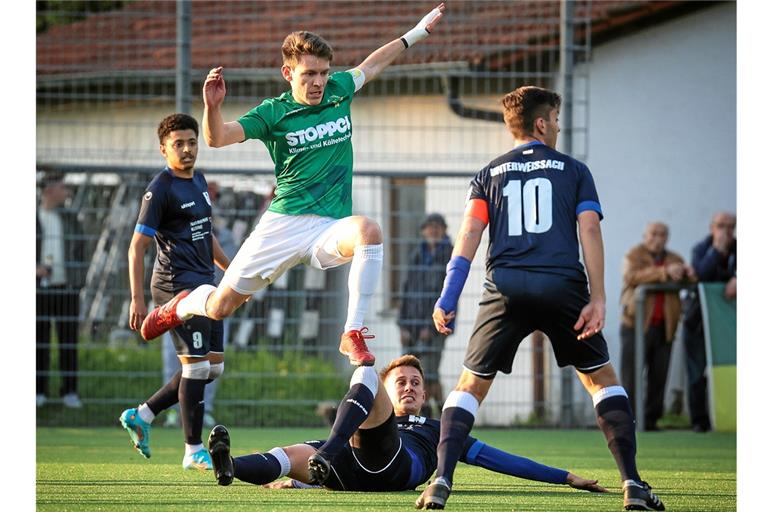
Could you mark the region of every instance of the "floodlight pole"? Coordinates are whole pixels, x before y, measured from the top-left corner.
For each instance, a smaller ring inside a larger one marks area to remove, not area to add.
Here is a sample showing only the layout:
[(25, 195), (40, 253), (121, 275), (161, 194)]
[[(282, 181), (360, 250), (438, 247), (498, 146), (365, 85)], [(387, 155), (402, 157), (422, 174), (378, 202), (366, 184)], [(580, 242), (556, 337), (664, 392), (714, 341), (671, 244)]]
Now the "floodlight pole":
[[(561, 121), (561, 134), (558, 138), (559, 150), (570, 155), (572, 146), (572, 132), (573, 66), (573, 0), (561, 0), (560, 9), (560, 20), (559, 77), (562, 88)], [(561, 407), (560, 424), (564, 427), (572, 427), (574, 423), (573, 384), (574, 377), (571, 371), (561, 371)]]
[(190, 37), (191, 29), (190, 0), (177, 0), (176, 11), (176, 69), (175, 92), (175, 100), (176, 112), (181, 113), (190, 113), (191, 100), (189, 92), (190, 82)]

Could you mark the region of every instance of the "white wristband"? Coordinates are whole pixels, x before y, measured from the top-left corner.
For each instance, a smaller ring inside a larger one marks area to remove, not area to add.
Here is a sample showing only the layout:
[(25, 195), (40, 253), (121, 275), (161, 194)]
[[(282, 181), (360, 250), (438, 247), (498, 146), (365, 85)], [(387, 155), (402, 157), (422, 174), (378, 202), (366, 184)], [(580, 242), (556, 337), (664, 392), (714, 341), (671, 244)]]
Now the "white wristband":
[(416, 26), (404, 34), (401, 39), (407, 48), (419, 41), (427, 37), (430, 33), (426, 30), (426, 26), (434, 20), (440, 13), (440, 8), (434, 8), (416, 24)]

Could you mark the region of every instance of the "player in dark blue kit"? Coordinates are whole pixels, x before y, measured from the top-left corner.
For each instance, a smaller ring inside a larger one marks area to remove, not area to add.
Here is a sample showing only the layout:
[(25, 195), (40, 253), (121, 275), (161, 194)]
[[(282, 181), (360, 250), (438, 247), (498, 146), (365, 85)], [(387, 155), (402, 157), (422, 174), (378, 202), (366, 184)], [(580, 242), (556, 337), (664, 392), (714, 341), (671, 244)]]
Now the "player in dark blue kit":
[[(212, 232), (212, 210), (205, 177), (194, 169), (197, 153), (198, 124), (194, 118), (185, 114), (174, 114), (163, 119), (158, 128), (160, 151), (167, 163), (165, 169), (155, 176), (144, 193), (137, 222), (129, 249), (129, 276), (131, 289), (130, 328), (138, 331), (147, 313), (144, 296), (144, 256), (150, 244), (155, 240), (157, 252), (151, 280), (151, 292), (155, 304), (159, 306), (169, 301), (180, 291), (194, 288), (202, 284), (213, 284), (215, 263), (224, 270), (230, 263)], [(121, 413), (120, 421), (129, 433), (135, 447), (146, 458), (150, 458), (149, 434), (155, 415), (179, 402), (185, 442), (185, 455), (182, 462), (183, 468), (212, 469), (212, 463), (201, 438), (204, 410), (203, 393), (206, 384), (221, 375), (224, 367), (222, 322), (202, 317), (194, 317), (170, 332), (182, 367), (166, 384), (144, 403)]]
[[(350, 491), (399, 491), (413, 489), (427, 480), (434, 470), (437, 462), (436, 449), (439, 438), (439, 421), (418, 416), (426, 397), (423, 371), (418, 359), (410, 354), (394, 360), (377, 375), (372, 367), (359, 367), (352, 376), (349, 391), (342, 401), (328, 441), (313, 441), (231, 459), (229, 432), (222, 425), (214, 427), (209, 437), (209, 448), (214, 464), (215, 474), (220, 485), (228, 485), (236, 478), (254, 484), (269, 484), (272, 488), (324, 486), (333, 490)], [(557, 484), (567, 484), (575, 488), (598, 492), (606, 491), (594, 480), (587, 480), (560, 469), (545, 466), (529, 459), (504, 452), (472, 438), (468, 438), (461, 458), (463, 462), (517, 477)], [(291, 479), (270, 483), (286, 474)]]
[[(601, 331), (605, 319), (604, 258), (600, 221), (603, 216), (592, 176), (586, 165), (555, 150), (559, 130), (558, 117), (561, 98), (555, 92), (526, 85), (504, 96), (504, 121), (514, 138), (514, 149), (491, 162), (474, 177), (470, 188), (463, 221), (446, 273), (443, 289), (432, 316), (438, 332), (452, 333), (457, 303), (485, 228), (490, 226), (484, 290), (459, 381), (443, 405), (436, 477), (415, 503), (417, 508), (443, 509), (450, 493), (455, 465), (462, 455), (478, 407), (487, 394), (497, 372), (510, 373), (518, 344), (536, 329), (544, 332), (550, 340), (559, 366), (573, 365), (584, 387), (592, 397), (598, 422), (617, 464), (623, 484), (625, 509), (664, 510), (664, 506), (640, 477), (635, 464), (636, 448), (634, 418), (626, 393), (615, 375)], [(580, 241), (589, 282), (579, 260)]]

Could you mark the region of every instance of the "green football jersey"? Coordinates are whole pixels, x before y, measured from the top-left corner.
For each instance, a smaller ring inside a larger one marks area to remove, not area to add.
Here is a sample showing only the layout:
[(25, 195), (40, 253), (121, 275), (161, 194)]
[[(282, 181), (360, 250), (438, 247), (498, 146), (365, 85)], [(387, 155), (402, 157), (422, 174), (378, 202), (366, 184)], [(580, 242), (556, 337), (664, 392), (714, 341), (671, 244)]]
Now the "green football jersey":
[(332, 74), (329, 78), (320, 104), (312, 106), (295, 103), (290, 90), (275, 98), (267, 99), (238, 119), (244, 130), (247, 139), (259, 139), (265, 144), (274, 163), (277, 184), (274, 197), (268, 211), (290, 215), (309, 214), (338, 218), (349, 216), (352, 210), (351, 190), (353, 158), (350, 106), (355, 90), (355, 84), (350, 73), (345, 71)]

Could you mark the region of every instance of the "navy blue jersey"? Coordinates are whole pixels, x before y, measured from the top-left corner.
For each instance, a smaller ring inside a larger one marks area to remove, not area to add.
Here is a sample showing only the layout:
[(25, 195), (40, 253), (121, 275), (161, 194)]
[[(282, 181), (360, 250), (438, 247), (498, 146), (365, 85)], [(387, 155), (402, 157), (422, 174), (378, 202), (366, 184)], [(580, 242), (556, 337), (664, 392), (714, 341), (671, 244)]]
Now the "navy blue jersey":
[(148, 186), (143, 197), (135, 231), (156, 239), (157, 255), (153, 269), (151, 285), (163, 291), (176, 293), (184, 289), (194, 288), (202, 284), (213, 284), (214, 269), (213, 262), (212, 221), (212, 210), (207, 191), (207, 182), (201, 173), (195, 171), (191, 179), (176, 177), (167, 167), (154, 177)]
[(490, 241), (486, 265), (488, 271), (498, 268), (523, 268), (560, 274), (586, 281), (583, 267), (579, 260), (579, 248), (577, 232), (577, 215), (586, 210), (596, 211), (602, 220), (602, 212), (592, 176), (586, 165), (537, 141), (519, 146), (492, 161), (475, 176), (471, 183), (468, 198), (485, 200), (488, 205)]
[[(396, 417), (399, 433), (405, 447), (412, 454), (412, 468), (418, 475), (411, 475), (411, 483), (418, 485), (426, 481), (437, 468), (437, 448), (440, 438), (440, 421), (420, 416), (409, 415)], [(468, 435), (459, 461), (466, 462), (466, 455), (477, 440)]]

